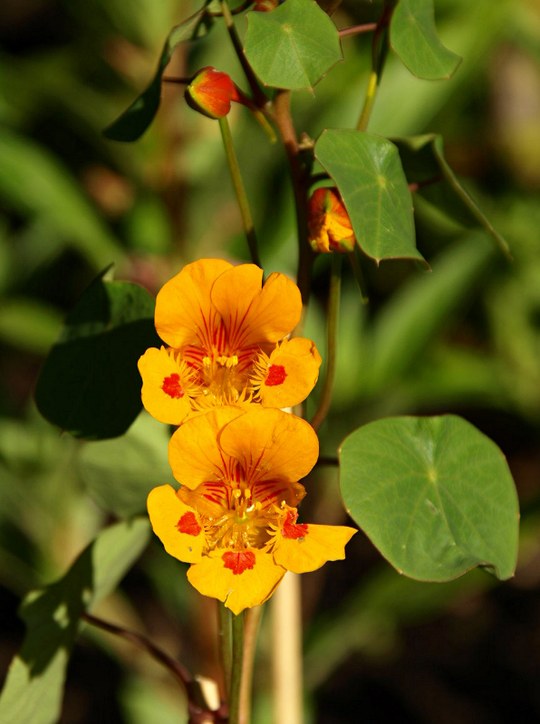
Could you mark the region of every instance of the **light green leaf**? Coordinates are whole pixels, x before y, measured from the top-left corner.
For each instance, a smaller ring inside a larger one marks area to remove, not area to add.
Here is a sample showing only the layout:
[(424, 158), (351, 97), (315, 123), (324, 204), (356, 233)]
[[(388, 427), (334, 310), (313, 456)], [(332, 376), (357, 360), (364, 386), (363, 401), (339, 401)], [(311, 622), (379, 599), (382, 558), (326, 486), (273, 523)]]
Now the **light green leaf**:
[(54, 724), (59, 721), (62, 694), (68, 657), (78, 632), (81, 615), (113, 590), (141, 553), (149, 540), (149, 525), (145, 518), (115, 525), (103, 531), (85, 550), (63, 578), (47, 587), (28, 594), (21, 607), (21, 615), (27, 625), (27, 632), (20, 652), (11, 663), (6, 682), (0, 698), (0, 721), (6, 724)]
[(252, 12), (248, 14), (248, 27), (245, 38), (245, 54), (253, 69), (262, 82), (268, 86), (292, 90), (312, 87), (334, 65), (342, 59), (342, 55), (338, 31), (335, 25), (314, 0), (285, 0), (287, 1), (270, 13)]
[(58, 342), (54, 345), (42, 369), (36, 388), (36, 402), (41, 414), (54, 424), (78, 437), (89, 439), (103, 439), (123, 434), (135, 419), (141, 408), (140, 392), (141, 382), (137, 367), (137, 359), (150, 346), (160, 345), (153, 323), (154, 300), (144, 288), (129, 282), (106, 281), (100, 276), (91, 284), (67, 318)]
[(433, 0), (400, 0), (393, 12), (390, 24), (390, 44), (405, 65), (415, 76), (425, 79), (446, 79), (451, 77), (461, 62), (461, 58), (443, 45), (437, 35), (434, 18)]
[(3, 128), (0, 137), (0, 198), (10, 207), (30, 219), (38, 219), (50, 228), (68, 244), (83, 254), (96, 271), (113, 262), (122, 261), (123, 254), (115, 238), (102, 221), (89, 202), (80, 192), (76, 181), (49, 152), (30, 141)]
[(147, 496), (150, 490), (157, 485), (173, 481), (167, 457), (169, 435), (167, 426), (158, 422), (143, 412), (124, 436), (105, 441), (88, 443), (81, 450), (79, 461), (81, 476), (89, 492), (104, 509), (122, 518), (128, 517), (144, 512)]
[(396, 147), (388, 140), (376, 135), (353, 130), (330, 129), (323, 132), (316, 143), (315, 156), (334, 181), (340, 192), (350, 217), (358, 244), (363, 251), (378, 262), (383, 259), (404, 258), (423, 260), (415, 245), (412, 199)]
[(519, 509), (513, 481), (504, 457), (497, 446), (468, 422), (454, 415), (429, 418), (406, 417), (382, 419), (359, 428), (345, 439), (340, 452), (342, 495), (350, 514), (382, 554), (399, 572), (417, 580), (444, 581), (453, 579), (478, 566), (486, 567), (503, 581), (513, 575), (517, 557)]
[(153, 120), (159, 108), (161, 97), (162, 76), (175, 50), (181, 43), (200, 38), (207, 34), (212, 24), (212, 18), (207, 13), (206, 8), (211, 0), (206, 0), (203, 6), (191, 16), (171, 30), (164, 45), (154, 77), (147, 87), (124, 112), (121, 116), (104, 130), (104, 135), (111, 140), (130, 142), (137, 140), (147, 129)]

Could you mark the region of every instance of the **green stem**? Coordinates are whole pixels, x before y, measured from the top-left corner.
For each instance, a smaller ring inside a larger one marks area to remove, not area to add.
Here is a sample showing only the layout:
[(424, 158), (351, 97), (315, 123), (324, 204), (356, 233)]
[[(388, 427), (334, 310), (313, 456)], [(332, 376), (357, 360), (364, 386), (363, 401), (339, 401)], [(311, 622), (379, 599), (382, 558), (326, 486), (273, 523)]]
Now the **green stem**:
[(243, 674), (244, 632), (244, 614), (232, 615), (232, 659), (231, 680), (229, 694), (229, 724), (241, 724), (244, 719), (241, 704), (241, 694)]
[(226, 693), (230, 690), (232, 661), (232, 640), (231, 621), (232, 613), (220, 602), (218, 602), (218, 636), (219, 656), (222, 669), (225, 688)]
[(382, 15), (377, 24), (372, 39), (372, 65), (363, 106), (356, 128), (360, 131), (366, 131), (369, 123), (382, 73), (387, 51), (387, 30), (393, 9), (392, 5), (386, 3)]
[(339, 314), (341, 279), (341, 253), (332, 253), (331, 275), (328, 301), (327, 322), (327, 357), (326, 374), (319, 404), (311, 423), (316, 432), (324, 420), (330, 408), (335, 373), (337, 346), (337, 337)]
[(241, 175), (240, 169), (233, 143), (229, 124), (226, 116), (219, 119), (220, 128), (227, 160), (241, 215), (247, 241), (253, 263), (262, 267), (259, 257), (257, 241), (247, 194), (244, 185)]

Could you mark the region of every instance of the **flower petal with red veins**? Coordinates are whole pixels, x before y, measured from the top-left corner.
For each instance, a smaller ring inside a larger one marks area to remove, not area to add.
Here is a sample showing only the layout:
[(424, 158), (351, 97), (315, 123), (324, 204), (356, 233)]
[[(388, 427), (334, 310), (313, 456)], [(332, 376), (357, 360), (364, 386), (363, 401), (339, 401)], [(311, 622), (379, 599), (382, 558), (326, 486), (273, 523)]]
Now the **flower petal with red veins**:
[(143, 382), (141, 393), (142, 401), (145, 408), (153, 417), (163, 423), (175, 425), (180, 425), (191, 410), (189, 391), (192, 387), (189, 378), (189, 371), (185, 364), (180, 363), (175, 359), (173, 351), (163, 348), (150, 348), (139, 358), (138, 366)]
[(232, 267), (230, 263), (220, 259), (203, 259), (187, 265), (161, 288), (156, 298), (155, 319), (156, 330), (162, 339), (171, 347), (179, 349), (189, 344), (195, 344), (207, 349), (211, 348), (218, 316), (210, 298), (211, 289), (215, 281), (223, 272)]
[(269, 598), (284, 575), (285, 570), (274, 562), (273, 556), (259, 549), (251, 548), (240, 552), (233, 550), (215, 550), (190, 567), (187, 575), (190, 582), (201, 594), (221, 600), (236, 616), (245, 609), (262, 604)]
[(199, 514), (181, 501), (172, 486), (164, 485), (155, 488), (148, 494), (147, 506), (150, 519), (154, 532), (160, 539), (167, 553), (181, 561), (189, 563), (200, 561), (205, 544), (205, 536)]
[[(341, 560), (345, 558), (345, 545), (357, 531), (353, 528), (345, 526), (319, 525), (308, 524), (292, 524), (292, 530), (282, 529), (277, 532), (274, 541), (273, 555), (276, 563), (295, 573), (306, 573), (317, 569), (329, 561)], [(301, 529), (302, 535), (296, 535)]]
[(264, 406), (282, 408), (295, 406), (307, 398), (317, 382), (321, 361), (321, 357), (312, 341), (304, 338), (294, 338), (290, 340), (285, 340), (271, 352), (268, 359), (266, 373), (258, 376), (256, 387), (259, 398)]

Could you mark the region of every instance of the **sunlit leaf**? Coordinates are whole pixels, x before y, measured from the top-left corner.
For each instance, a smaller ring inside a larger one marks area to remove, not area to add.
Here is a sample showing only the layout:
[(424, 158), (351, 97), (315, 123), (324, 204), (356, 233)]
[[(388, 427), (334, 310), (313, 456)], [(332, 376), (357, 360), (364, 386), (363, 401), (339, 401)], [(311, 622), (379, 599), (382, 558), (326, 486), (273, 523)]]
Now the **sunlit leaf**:
[(496, 230), (458, 179), (445, 159), (442, 136), (435, 134), (426, 134), (414, 137), (393, 139), (393, 143), (397, 146), (408, 181), (420, 185), (416, 192), (450, 217), (466, 225), (479, 225), (487, 231), (504, 254), (510, 258), (510, 252), (508, 244), (501, 234)]
[(171, 59), (173, 53), (180, 44), (203, 37), (210, 29), (213, 19), (207, 14), (206, 9), (211, 0), (206, 0), (203, 6), (190, 17), (172, 29), (167, 38), (162, 51), (154, 77), (147, 87), (124, 112), (121, 116), (104, 130), (104, 134), (107, 138), (118, 141), (130, 142), (136, 140), (147, 130), (157, 113), (161, 99), (162, 76), (164, 71)]
[(58, 342), (53, 346), (40, 375), (36, 391), (36, 402), (41, 413), (51, 422), (75, 436), (90, 439), (101, 439), (122, 435), (131, 424), (141, 409), (140, 393), (141, 383), (137, 368), (138, 357), (149, 347), (160, 343), (153, 326), (154, 300), (146, 290), (134, 283), (106, 281), (99, 276), (88, 288), (67, 318)]
[(461, 58), (443, 45), (438, 37), (435, 25), (434, 16), (433, 0), (400, 0), (393, 12), (390, 24), (390, 44), (407, 68), (415, 75), (424, 79), (445, 79), (451, 77), (461, 62)]
[(311, 88), (336, 63), (342, 59), (339, 35), (335, 25), (314, 0), (287, 0), (284, 4), (269, 13), (252, 12), (248, 14), (248, 27), (245, 38), (245, 53), (254, 71), (265, 85), (277, 88), (290, 89)]
[(476, 566), (484, 566), (502, 580), (513, 576), (517, 555), (519, 510), (517, 497), (512, 478), (504, 457), (498, 447), (468, 422), (455, 415), (429, 418), (406, 417), (382, 419), (359, 428), (345, 439), (340, 452), (342, 495), (350, 514), (387, 560), (400, 572), (412, 578), (427, 581), (445, 581), (458, 577)]
[(116, 525), (103, 531), (81, 555), (63, 578), (47, 587), (30, 593), (23, 602), (20, 613), (28, 628), (21, 650), (11, 664), (0, 700), (0, 720), (4, 724), (53, 724), (59, 721), (62, 694), (68, 658), (79, 629), (81, 615), (101, 599), (113, 591), (147, 544), (149, 536), (149, 526), (146, 518)]
[(174, 482), (168, 463), (167, 452), (169, 435), (167, 426), (160, 423), (143, 412), (124, 436), (110, 440), (87, 443), (80, 453), (79, 466), (82, 478), (89, 492), (103, 508), (122, 518), (144, 512), (149, 491), (158, 484)]
[(378, 261), (391, 258), (408, 258), (422, 260), (423, 258), (416, 248), (411, 194), (403, 171), (397, 149), (390, 141), (377, 135), (351, 130), (331, 129), (323, 132), (316, 143), (315, 156), (334, 181), (340, 192), (350, 217), (359, 246), (368, 255)]

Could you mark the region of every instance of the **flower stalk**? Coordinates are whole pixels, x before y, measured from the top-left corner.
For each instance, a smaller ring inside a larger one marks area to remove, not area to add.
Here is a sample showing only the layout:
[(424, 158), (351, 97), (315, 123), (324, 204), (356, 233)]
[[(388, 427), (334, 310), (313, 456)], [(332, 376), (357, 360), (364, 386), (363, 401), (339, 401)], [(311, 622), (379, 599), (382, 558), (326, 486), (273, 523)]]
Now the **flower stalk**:
[(239, 207), (252, 262), (258, 266), (262, 267), (258, 251), (258, 245), (248, 198), (241, 174), (237, 156), (234, 147), (229, 124), (226, 116), (219, 119), (219, 123), (225, 151), (227, 161)]
[(229, 724), (246, 724), (241, 705), (242, 701), (241, 694), (243, 673), (244, 651), (244, 617), (243, 612), (237, 615), (231, 615), (232, 643), (232, 657), (231, 676), (229, 694)]

